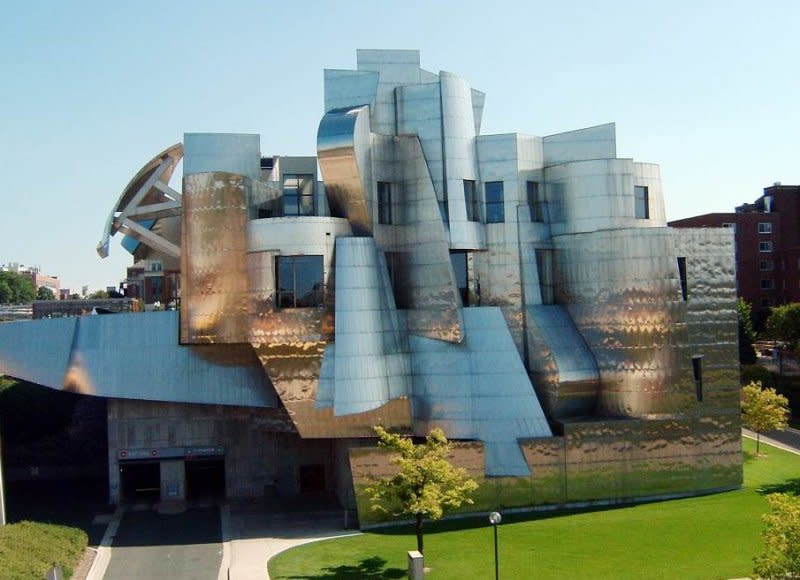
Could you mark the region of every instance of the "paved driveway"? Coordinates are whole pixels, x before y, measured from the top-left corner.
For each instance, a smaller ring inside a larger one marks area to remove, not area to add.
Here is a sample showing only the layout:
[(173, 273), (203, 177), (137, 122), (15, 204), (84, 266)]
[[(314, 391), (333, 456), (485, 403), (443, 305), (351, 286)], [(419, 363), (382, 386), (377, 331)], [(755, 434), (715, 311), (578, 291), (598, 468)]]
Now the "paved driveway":
[(162, 515), (150, 510), (125, 513), (113, 541), (110, 561), (104, 579), (109, 580), (146, 579), (165, 578), (180, 580), (216, 580), (220, 566), (222, 551), (219, 510), (214, 508), (193, 509), (177, 515)]

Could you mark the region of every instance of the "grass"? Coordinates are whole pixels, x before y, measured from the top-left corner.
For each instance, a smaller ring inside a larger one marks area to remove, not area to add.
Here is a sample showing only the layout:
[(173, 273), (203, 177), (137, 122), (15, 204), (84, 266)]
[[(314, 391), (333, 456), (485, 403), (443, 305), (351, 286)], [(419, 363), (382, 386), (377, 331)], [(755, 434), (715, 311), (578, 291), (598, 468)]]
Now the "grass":
[[(745, 480), (743, 489), (720, 494), (612, 509), (554, 514), (509, 515), (499, 529), (500, 575), (505, 578), (644, 578), (721, 579), (747, 576), (752, 570), (752, 558), (760, 549), (761, 516), (767, 509), (763, 494), (775, 491), (800, 492), (800, 457), (762, 444), (766, 457), (754, 457), (755, 443), (745, 438)], [(406, 552), (416, 548), (413, 532), (408, 526), (307, 545), (280, 554), (269, 562), (270, 577), (274, 579), (336, 579), (403, 578), (406, 574)], [(429, 526), (425, 538), (427, 579), (492, 578), (494, 573), (492, 530), (482, 519), (444, 522)]]
[(54, 566), (61, 567), (65, 578), (69, 578), (75, 566), (83, 554), (87, 544), (87, 535), (81, 530), (64, 526), (25, 521), (0, 527), (0, 580), (14, 580), (26, 578), (45, 578), (48, 570)]

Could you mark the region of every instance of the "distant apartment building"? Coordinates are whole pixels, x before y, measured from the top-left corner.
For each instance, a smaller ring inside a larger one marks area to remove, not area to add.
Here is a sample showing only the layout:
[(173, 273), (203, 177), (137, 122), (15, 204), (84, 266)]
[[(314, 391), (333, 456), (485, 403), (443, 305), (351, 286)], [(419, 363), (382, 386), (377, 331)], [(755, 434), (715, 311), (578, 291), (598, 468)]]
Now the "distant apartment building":
[(60, 282), (59, 277), (43, 274), (38, 266), (27, 266), (15, 262), (11, 262), (2, 266), (2, 270), (17, 273), (31, 280), (35, 288), (45, 287), (52, 291), (57, 300), (60, 296)]
[(670, 226), (680, 228), (725, 227), (735, 229), (737, 294), (752, 305), (755, 321), (758, 326), (763, 325), (771, 307), (792, 302), (800, 301), (800, 229), (800, 186), (776, 184), (764, 189), (764, 194), (752, 203), (747, 203), (735, 208), (735, 213), (713, 213), (695, 216), (670, 222)]

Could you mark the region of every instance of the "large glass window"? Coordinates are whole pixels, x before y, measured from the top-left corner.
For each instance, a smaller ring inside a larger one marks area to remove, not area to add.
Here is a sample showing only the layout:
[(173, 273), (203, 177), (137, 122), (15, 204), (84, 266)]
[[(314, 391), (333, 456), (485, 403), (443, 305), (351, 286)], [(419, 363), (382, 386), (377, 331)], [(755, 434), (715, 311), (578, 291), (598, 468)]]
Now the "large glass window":
[(475, 180), (463, 180), (464, 188), (464, 194), (466, 206), (467, 221), (479, 222), (480, 220), (477, 194)]
[(285, 174), (283, 178), (283, 189), (284, 211), (284, 216), (302, 216), (315, 215), (314, 198), (314, 176), (311, 174)]
[(378, 220), (379, 224), (392, 224), (392, 200), (391, 183), (379, 181), (377, 184), (378, 204)]
[(323, 306), (324, 296), (323, 265), (323, 256), (317, 255), (306, 255), (304, 256), (278, 256), (276, 260), (277, 282), (277, 307), (282, 308), (300, 308), (319, 307)]
[(503, 181), (496, 182), (485, 182), (486, 214), (486, 223), (500, 223), (504, 222), (504, 196)]
[(531, 221), (536, 222), (544, 222), (544, 212), (543, 201), (540, 196), (539, 182), (529, 181), (526, 184), (527, 199), (531, 217)]
[(649, 196), (648, 187), (644, 186), (634, 186), (635, 206), (635, 217), (639, 219), (649, 219)]

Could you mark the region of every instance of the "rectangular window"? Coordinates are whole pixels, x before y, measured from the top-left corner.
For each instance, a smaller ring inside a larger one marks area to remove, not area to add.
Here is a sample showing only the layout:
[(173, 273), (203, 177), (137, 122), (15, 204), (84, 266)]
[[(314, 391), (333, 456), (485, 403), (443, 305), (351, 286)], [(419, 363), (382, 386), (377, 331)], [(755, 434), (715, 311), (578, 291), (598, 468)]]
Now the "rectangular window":
[(760, 260), (759, 265), (760, 271), (770, 271), (774, 270), (774, 264), (773, 260)]
[(461, 300), (462, 306), (466, 307), (469, 306), (469, 288), (468, 269), (467, 252), (451, 252), (450, 257), (454, 272), (456, 284)]
[(504, 222), (504, 189), (502, 180), (495, 182), (485, 182), (486, 214), (486, 223), (500, 223)]
[(323, 256), (319, 255), (303, 255), (301, 256), (277, 256), (276, 261), (277, 282), (276, 303), (279, 308), (303, 308), (322, 307), (324, 303)]
[(378, 204), (378, 220), (379, 224), (392, 224), (392, 202), (391, 183), (379, 181), (377, 184)]
[(772, 299), (768, 298), (762, 298), (761, 303), (762, 308), (768, 308), (772, 307), (773, 303), (772, 304)]
[(770, 290), (774, 289), (774, 280), (770, 279), (761, 279), (760, 284), (761, 289), (764, 290)]
[(768, 222), (759, 222), (758, 225), (758, 233), (761, 234), (768, 234), (772, 233), (772, 223)]
[(463, 180), (464, 188), (464, 194), (466, 206), (467, 221), (480, 222), (476, 185), (474, 180)]
[(649, 196), (648, 187), (644, 186), (634, 186), (635, 206), (635, 217), (639, 219), (649, 219)]
[(682, 298), (685, 302), (688, 298), (688, 285), (687, 278), (686, 257), (678, 257), (677, 259), (678, 267)]
[(772, 252), (773, 250), (773, 246), (772, 241), (762, 241), (760, 242), (759, 243), (759, 252), (765, 253), (766, 252)]
[(696, 398), (698, 402), (703, 402), (703, 388), (702, 365), (702, 355), (698, 356), (693, 356), (692, 359), (693, 375), (696, 391)]
[(544, 220), (543, 202), (540, 197), (539, 183), (534, 181), (527, 181), (526, 186), (527, 200), (530, 212), (531, 221), (536, 222), (543, 222)]
[(541, 296), (542, 300), (542, 304), (554, 304), (553, 264), (553, 251), (546, 249), (536, 249), (535, 251)]
[(734, 229), (735, 231), (736, 225), (735, 223), (727, 222), (721, 224), (721, 227), (726, 228)]
[(286, 174), (283, 178), (283, 186), (284, 216), (306, 216), (315, 215), (314, 190), (314, 176), (311, 174)]

